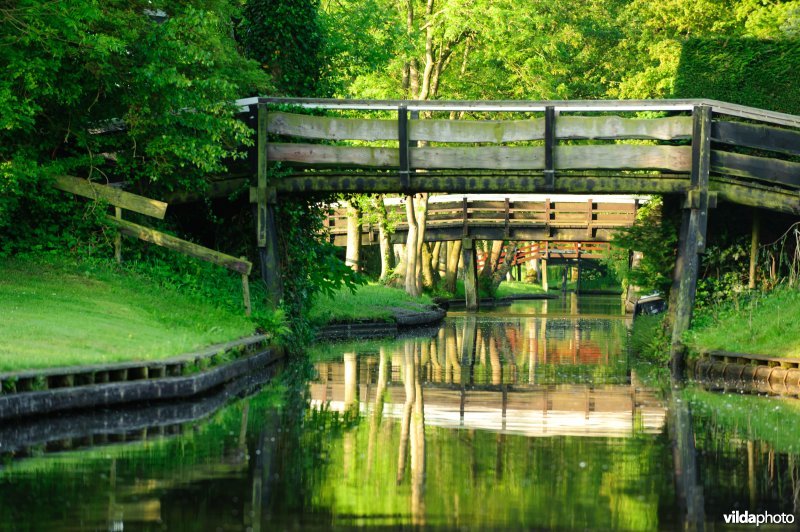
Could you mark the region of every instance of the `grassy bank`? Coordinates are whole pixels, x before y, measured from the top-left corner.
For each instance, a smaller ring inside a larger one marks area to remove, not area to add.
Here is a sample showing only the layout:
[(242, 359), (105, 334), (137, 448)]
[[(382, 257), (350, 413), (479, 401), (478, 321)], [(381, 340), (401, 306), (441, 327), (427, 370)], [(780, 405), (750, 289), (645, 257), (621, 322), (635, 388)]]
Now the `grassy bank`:
[[(511, 297), (519, 295), (541, 294), (545, 293), (540, 285), (525, 282), (515, 281), (502, 281), (493, 297), (490, 293), (481, 286), (480, 293), (480, 298), (487, 298), (494, 297), (498, 298)], [(456, 281), (456, 291), (452, 297), (462, 299), (465, 297), (464, 282), (460, 279)]]
[(52, 255), (4, 260), (0, 267), (0, 371), (165, 358), (253, 334), (256, 325), (239, 310), (214, 304), (205, 298), (159, 284), (143, 276), (119, 269), (113, 263), (81, 262)]
[(392, 321), (394, 314), (392, 309), (397, 308), (414, 310), (426, 306), (434, 304), (429, 296), (424, 295), (419, 298), (413, 298), (400, 289), (386, 286), (375, 283), (370, 283), (358, 287), (354, 293), (345, 288), (338, 290), (331, 297), (322, 295), (317, 297), (309, 314), (309, 320), (318, 325), (364, 320), (377, 320)]
[(800, 313), (800, 290), (785, 287), (766, 294), (756, 294), (749, 296), (743, 296), (725, 304), (712, 307), (697, 313), (692, 330), (688, 332), (687, 343), (694, 352), (705, 350), (720, 350), (765, 355), (795, 357), (800, 356), (800, 322), (797, 318)]

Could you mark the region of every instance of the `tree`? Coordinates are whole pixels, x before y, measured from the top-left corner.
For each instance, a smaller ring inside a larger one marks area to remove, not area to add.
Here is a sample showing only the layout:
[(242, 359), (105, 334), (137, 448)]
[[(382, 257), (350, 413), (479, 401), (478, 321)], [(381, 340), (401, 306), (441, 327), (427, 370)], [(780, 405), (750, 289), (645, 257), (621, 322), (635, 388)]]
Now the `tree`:
[[(0, 10), (0, 66), (5, 74), (0, 81), (0, 232), (7, 236), (0, 254), (32, 243), (24, 240), (34, 234), (39, 244), (58, 246), (70, 207), (65, 198), (50, 191), (49, 177), (67, 172), (102, 182), (119, 181), (132, 184), (137, 190), (202, 190), (208, 173), (224, 171), (229, 160), (243, 157), (242, 147), (251, 144), (249, 127), (236, 118), (235, 100), (268, 86), (256, 64), (240, 57), (232, 36), (232, 18), (238, 13), (228, 0), (196, 0), (177, 3), (150, 0), (97, 2), (78, 0), (55, 2), (20, 0)], [(9, 233), (11, 219), (15, 222), (13, 238)]]

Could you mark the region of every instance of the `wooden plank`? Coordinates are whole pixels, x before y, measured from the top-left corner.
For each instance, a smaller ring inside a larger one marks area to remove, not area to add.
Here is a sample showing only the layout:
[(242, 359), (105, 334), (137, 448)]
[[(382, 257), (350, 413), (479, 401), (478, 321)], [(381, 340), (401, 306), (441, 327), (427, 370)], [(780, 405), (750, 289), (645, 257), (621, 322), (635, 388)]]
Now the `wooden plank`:
[(199, 259), (219, 265), (242, 274), (249, 275), (252, 268), (252, 263), (199, 245), (159, 231), (124, 220), (119, 220), (107, 215), (106, 220), (113, 225), (119, 228), (122, 233)]
[(747, 186), (743, 184), (737, 184), (711, 181), (711, 189), (717, 191), (719, 200), (727, 201), (753, 207), (765, 208), (793, 214), (800, 214), (800, 195), (782, 192), (766, 190)]
[[(418, 192), (442, 192), (463, 194), (470, 193), (530, 193), (544, 190), (544, 178), (536, 176), (502, 175), (446, 175), (417, 174), (411, 178), (411, 187)], [(644, 194), (661, 193), (665, 194), (686, 192), (690, 186), (688, 177), (684, 175), (658, 176), (646, 176), (627, 175), (623, 176), (560, 176), (557, 181), (555, 193), (617, 193)], [(330, 192), (395, 193), (402, 192), (402, 184), (397, 176), (387, 174), (366, 176), (356, 174), (350, 175), (331, 176), (309, 173), (301, 176), (283, 178), (275, 183), (277, 191), (289, 193)]]
[(306, 138), (334, 140), (398, 140), (397, 120), (362, 119), (344, 118), (304, 115), (281, 112), (270, 112), (267, 124), (267, 131), (273, 134)]
[[(598, 169), (621, 170), (655, 170), (685, 172), (691, 168), (691, 148), (684, 146), (650, 146), (617, 144), (613, 145), (579, 146), (556, 146), (555, 151), (556, 170), (589, 170)], [(480, 146), (476, 147), (422, 147), (410, 149), (412, 167), (419, 169), (478, 169), (501, 170), (544, 170), (544, 147), (490, 147)], [(399, 163), (399, 153), (397, 149), (385, 148), (270, 143), (267, 156), (272, 160), (314, 166), (328, 165), (350, 167), (397, 168)]]
[(390, 148), (335, 146), (294, 143), (290, 144), (282, 143), (270, 143), (268, 149), (269, 160), (302, 164), (313, 166), (333, 165), (338, 166), (357, 166), (377, 168), (399, 168), (399, 150)]
[[(545, 121), (542, 117), (525, 120), (494, 121), (490, 120), (411, 120), (409, 133), (411, 141), (423, 141), (465, 143), (504, 143), (545, 139)], [(668, 140), (689, 138), (691, 134), (691, 117), (676, 117), (649, 119), (630, 119), (613, 116), (587, 117), (576, 116), (559, 117), (556, 132), (557, 139), (641, 139)], [(397, 123), (391, 120), (326, 117), (277, 112), (269, 114), (268, 133), (305, 138), (333, 140), (398, 140)]]
[(54, 186), (58, 189), (95, 200), (101, 199), (114, 206), (163, 220), (167, 207), (167, 203), (123, 191), (117, 188), (106, 185), (100, 185), (78, 177), (63, 175), (56, 177)]
[(734, 176), (748, 178), (800, 188), (800, 163), (796, 163), (777, 159), (758, 157), (728, 152), (713, 150), (711, 154), (711, 170), (717, 173)]
[(686, 139), (691, 137), (692, 127), (692, 118), (688, 116), (682, 116), (648, 119), (631, 119), (614, 116), (596, 116), (592, 117), (561, 115), (556, 122), (556, 138), (561, 139), (634, 139), (665, 140)]
[(411, 121), (411, 140), (464, 143), (502, 143), (544, 139), (545, 127), (544, 119), (536, 118), (525, 120), (492, 121), (462, 120), (429, 120)]
[(751, 124), (738, 122), (714, 121), (712, 125), (712, 141), (737, 146), (743, 146), (777, 152), (792, 155), (800, 155), (800, 131), (772, 127), (761, 124)]

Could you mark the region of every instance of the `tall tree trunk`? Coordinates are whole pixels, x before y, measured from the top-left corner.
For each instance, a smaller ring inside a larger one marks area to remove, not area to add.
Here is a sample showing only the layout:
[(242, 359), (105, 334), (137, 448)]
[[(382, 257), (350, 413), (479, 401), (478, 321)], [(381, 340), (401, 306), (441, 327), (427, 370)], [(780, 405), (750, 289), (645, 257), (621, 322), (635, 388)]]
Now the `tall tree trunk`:
[(445, 289), (449, 292), (454, 293), (456, 288), (456, 282), (459, 263), (461, 259), (462, 243), (460, 239), (452, 242), (449, 247), (447, 259), (445, 285)]
[(417, 265), (420, 251), (417, 245), (418, 237), (418, 227), (413, 196), (408, 195), (405, 199), (406, 212), (408, 225), (408, 229), (406, 247), (406, 252), (405, 291), (410, 295), (414, 297), (421, 295), (421, 288), (418, 282), (417, 269)]
[(432, 288), (435, 282), (432, 264), (433, 262), (433, 256), (430, 243), (423, 243), (421, 257), (423, 285), (427, 288)]
[(499, 285), (505, 278), (511, 267), (514, 256), (516, 254), (517, 246), (516, 244), (510, 244), (507, 249), (506, 255), (504, 259), (493, 274), (492, 277), (493, 288), (496, 290)]
[(492, 242), (490, 253), (488, 251), (483, 267), (479, 273), (481, 277), (491, 278), (497, 269), (502, 252), (503, 244), (503, 240), (496, 240)]
[(418, 295), (422, 293), (423, 286), (422, 271), (423, 261), (421, 260), (427, 222), (427, 214), (429, 193), (421, 193), (416, 201), (415, 211), (417, 226), (417, 275), (416, 279), (417, 285)]
[(440, 259), (442, 250), (445, 246), (445, 243), (439, 241), (432, 245), (431, 254), (431, 261), (432, 273), (433, 281), (434, 285), (438, 284), (441, 279), (440, 270)]
[(352, 204), (348, 204), (347, 211), (347, 233), (346, 264), (355, 271), (361, 271), (360, 259), (361, 247), (361, 234), (362, 228), (361, 223), (362, 213), (360, 209)]

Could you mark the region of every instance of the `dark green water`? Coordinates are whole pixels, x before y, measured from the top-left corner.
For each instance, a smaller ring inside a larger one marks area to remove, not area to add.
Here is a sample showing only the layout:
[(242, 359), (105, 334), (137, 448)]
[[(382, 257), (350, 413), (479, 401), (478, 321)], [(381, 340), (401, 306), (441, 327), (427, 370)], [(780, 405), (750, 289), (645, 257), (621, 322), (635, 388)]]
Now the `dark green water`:
[(707, 392), (692, 387), (674, 393), (657, 382), (645, 387), (624, 348), (629, 321), (622, 315), (618, 297), (589, 297), (523, 302), (473, 315), (453, 313), (440, 328), (407, 339), (312, 346), (312, 365), (291, 364), (276, 381), (250, 396), (235, 388), (197, 403), (78, 415), (0, 426), (0, 528), (12, 530), (300, 530), (366, 527), (457, 529), (676, 530), (688, 525), (725, 529), (723, 514), (734, 510), (796, 514), (800, 497), (800, 407), (794, 402)]

